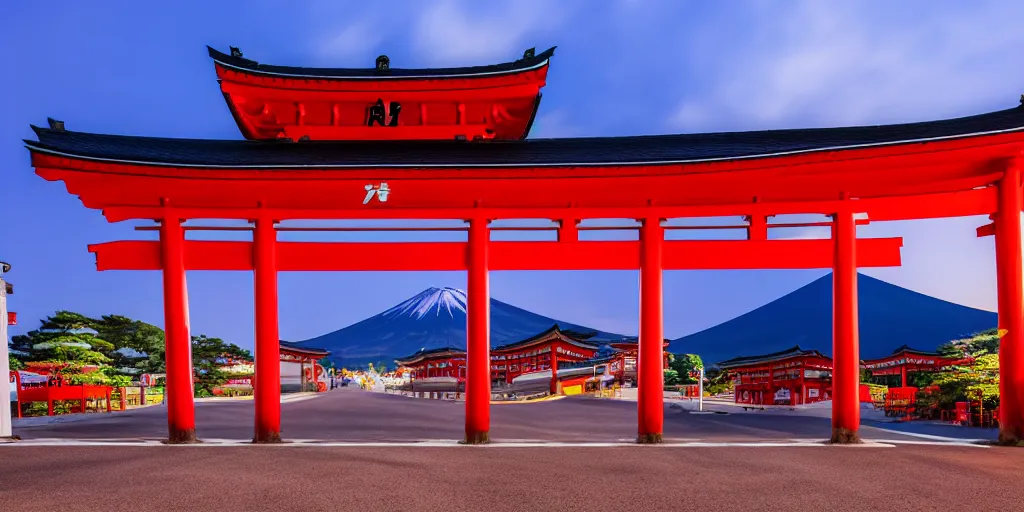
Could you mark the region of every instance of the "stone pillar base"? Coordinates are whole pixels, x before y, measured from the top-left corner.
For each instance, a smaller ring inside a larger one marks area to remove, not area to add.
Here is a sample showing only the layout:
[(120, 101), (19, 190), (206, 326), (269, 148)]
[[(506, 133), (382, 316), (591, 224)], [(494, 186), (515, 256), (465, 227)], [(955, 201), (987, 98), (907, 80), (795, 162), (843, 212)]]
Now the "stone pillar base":
[(174, 430), (170, 431), (169, 436), (165, 444), (191, 444), (198, 443), (194, 429), (189, 429), (185, 430)]
[(858, 444), (862, 442), (857, 431), (841, 428), (833, 428), (830, 444)]
[(637, 444), (661, 444), (663, 441), (663, 433), (650, 433), (648, 434), (641, 434), (637, 436)]
[(1020, 432), (1006, 431), (1000, 431), (999, 434), (997, 444), (1003, 446), (1009, 446), (1024, 447), (1024, 436), (1023, 438)]
[(489, 437), (489, 432), (477, 432), (473, 434), (467, 433), (465, 439), (459, 444), (476, 445), (483, 444), (487, 444), (490, 442)]
[(263, 433), (257, 434), (254, 438), (252, 442), (255, 444), (274, 444), (283, 442), (281, 437), (280, 432), (267, 432)]

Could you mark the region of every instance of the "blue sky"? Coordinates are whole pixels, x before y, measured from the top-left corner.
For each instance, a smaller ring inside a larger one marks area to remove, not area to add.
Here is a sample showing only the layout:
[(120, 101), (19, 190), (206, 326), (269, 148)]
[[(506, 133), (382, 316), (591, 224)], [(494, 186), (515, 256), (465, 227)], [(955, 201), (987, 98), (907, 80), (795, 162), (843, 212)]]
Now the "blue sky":
[[(1024, 89), (1024, 68), (1019, 63), (1024, 34), (1009, 21), (1022, 19), (1024, 4), (1017, 2), (884, 2), (750, 1), (716, 2), (654, 1), (377, 1), (369, 2), (27, 2), (4, 5), (0, 19), (0, 64), (6, 72), (0, 84), (0, 219), (0, 257), (15, 266), (8, 278), (17, 285), (9, 306), (20, 314), (15, 334), (36, 327), (38, 319), (60, 308), (96, 315), (115, 312), (162, 325), (161, 277), (155, 272), (96, 272), (86, 244), (152, 236), (134, 231), (131, 223), (107, 224), (98, 212), (86, 209), (60, 185), (34, 176), (21, 140), (32, 137), (29, 123), (44, 124), (48, 115), (65, 121), (70, 130), (173, 137), (241, 138), (219, 92), (205, 46), (240, 46), (247, 57), (273, 64), (369, 68), (378, 54), (388, 54), (394, 67), (461, 66), (517, 59), (525, 48), (558, 46), (534, 132), (537, 137), (641, 134), (894, 123), (970, 115), (1014, 106)], [(996, 304), (992, 239), (975, 239), (974, 228), (986, 222), (982, 217), (880, 224), (860, 228), (861, 236), (904, 236), (903, 267), (864, 273), (943, 299), (994, 311)], [(465, 286), (459, 273), (284, 273), (280, 277), (281, 337), (299, 341), (378, 313), (429, 286)], [(635, 272), (495, 272), (491, 279), (493, 297), (546, 315), (615, 332), (636, 333), (639, 279)], [(826, 271), (667, 272), (665, 278), (665, 335), (675, 337), (715, 325), (804, 285)], [(192, 332), (223, 337), (242, 346), (253, 346), (252, 278), (250, 273), (189, 273)], [(821, 231), (808, 230), (783, 236), (828, 236)]]

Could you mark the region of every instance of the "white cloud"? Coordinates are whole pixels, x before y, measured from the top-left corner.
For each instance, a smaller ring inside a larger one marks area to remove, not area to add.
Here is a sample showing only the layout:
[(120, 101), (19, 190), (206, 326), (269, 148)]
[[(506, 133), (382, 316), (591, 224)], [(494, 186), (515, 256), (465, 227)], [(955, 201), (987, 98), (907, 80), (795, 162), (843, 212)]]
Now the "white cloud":
[(882, 12), (878, 4), (805, 1), (791, 4), (789, 10), (772, 3), (736, 46), (733, 31), (704, 31), (689, 45), (694, 52), (702, 48), (716, 48), (715, 60), (702, 69), (714, 90), (682, 98), (669, 122), (670, 128), (691, 131), (846, 125), (920, 120), (974, 113), (994, 105), (1013, 106), (1017, 89), (1024, 81), (1024, 68), (1012, 65), (1024, 40), (1023, 31), (1001, 29), (1009, 19), (1019, 19), (1024, 12), (1024, 4), (976, 4), (957, 12), (936, 8), (913, 9), (904, 3), (905, 13)]
[(427, 9), (420, 16), (413, 29), (413, 45), (427, 65), (438, 66), (461, 66), (510, 61), (520, 57), (525, 49), (536, 46), (537, 42), (526, 39), (531, 35), (550, 30), (561, 24), (560, 6), (556, 3), (523, 0), (511, 3), (491, 3), (486, 5), (494, 9), (484, 12), (470, 11), (467, 7), (471, 5), (478, 6), (482, 4), (444, 0)]
[[(373, 53), (373, 50), (383, 42), (383, 36), (378, 27), (371, 18), (367, 18), (346, 26), (340, 32), (328, 36), (324, 44), (319, 46), (322, 54), (325, 58), (336, 59), (348, 62), (360, 58), (366, 57)], [(372, 61), (363, 63), (357, 67), (368, 67), (372, 65)], [(347, 65), (357, 66), (354, 64), (338, 64), (338, 68)]]
[(530, 134), (530, 138), (548, 138), (577, 137), (582, 135), (582, 130), (571, 122), (569, 113), (563, 109), (558, 109), (545, 114), (539, 115), (535, 121)]

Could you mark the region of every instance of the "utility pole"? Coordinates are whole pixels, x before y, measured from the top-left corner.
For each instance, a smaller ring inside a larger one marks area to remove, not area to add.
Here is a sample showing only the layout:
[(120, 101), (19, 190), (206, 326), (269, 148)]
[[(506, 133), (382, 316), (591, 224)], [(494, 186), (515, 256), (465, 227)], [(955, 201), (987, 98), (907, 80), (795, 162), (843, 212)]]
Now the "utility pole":
[(698, 380), (699, 384), (698, 392), (699, 406), (699, 411), (703, 413), (703, 401), (704, 379), (705, 375), (703, 365), (699, 369), (699, 376)]
[(10, 270), (10, 265), (0, 260), (0, 439), (12, 438), (12, 422), (10, 402), (11, 393), (8, 338), (8, 313), (6, 303), (6, 294), (7, 284), (3, 277), (4, 273)]

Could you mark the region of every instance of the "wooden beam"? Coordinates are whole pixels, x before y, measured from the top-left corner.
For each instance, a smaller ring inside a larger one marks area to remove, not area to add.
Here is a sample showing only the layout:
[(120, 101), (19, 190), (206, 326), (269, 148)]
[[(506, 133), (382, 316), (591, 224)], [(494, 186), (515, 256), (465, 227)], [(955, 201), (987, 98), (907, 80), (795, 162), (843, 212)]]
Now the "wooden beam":
[[(278, 247), (278, 262), (280, 271), (466, 271), (466, 244), (462, 242), (340, 243), (296, 242), (279, 242)], [(770, 269), (832, 268), (834, 248), (831, 239), (773, 240), (757, 241), (731, 240), (665, 241), (663, 259), (665, 270)], [(490, 242), (490, 270), (635, 270), (639, 268), (639, 243), (635, 241), (530, 242)], [(237, 241), (187, 241), (185, 247), (185, 264), (187, 270), (224, 270), (249, 271), (253, 268), (251, 242)], [(88, 246), (96, 254), (97, 270), (160, 270), (159, 241), (118, 241)], [(900, 266), (902, 238), (858, 239), (858, 265), (862, 267)]]
[(110, 223), (134, 219), (159, 219), (170, 213), (184, 219), (252, 219), (266, 216), (278, 220), (307, 219), (311, 220), (402, 219), (463, 219), (480, 216), (492, 219), (553, 219), (650, 218), (686, 218), (752, 215), (769, 216), (789, 214), (816, 214), (829, 215), (852, 206), (856, 211), (866, 213), (871, 221), (889, 221), (983, 215), (995, 212), (995, 188), (986, 188), (959, 192), (840, 201), (776, 202), (711, 205), (630, 207), (496, 208), (398, 208), (376, 206), (356, 209), (328, 210), (233, 208), (183, 208), (168, 210), (158, 207), (126, 206), (114, 206), (103, 208), (103, 213)]

